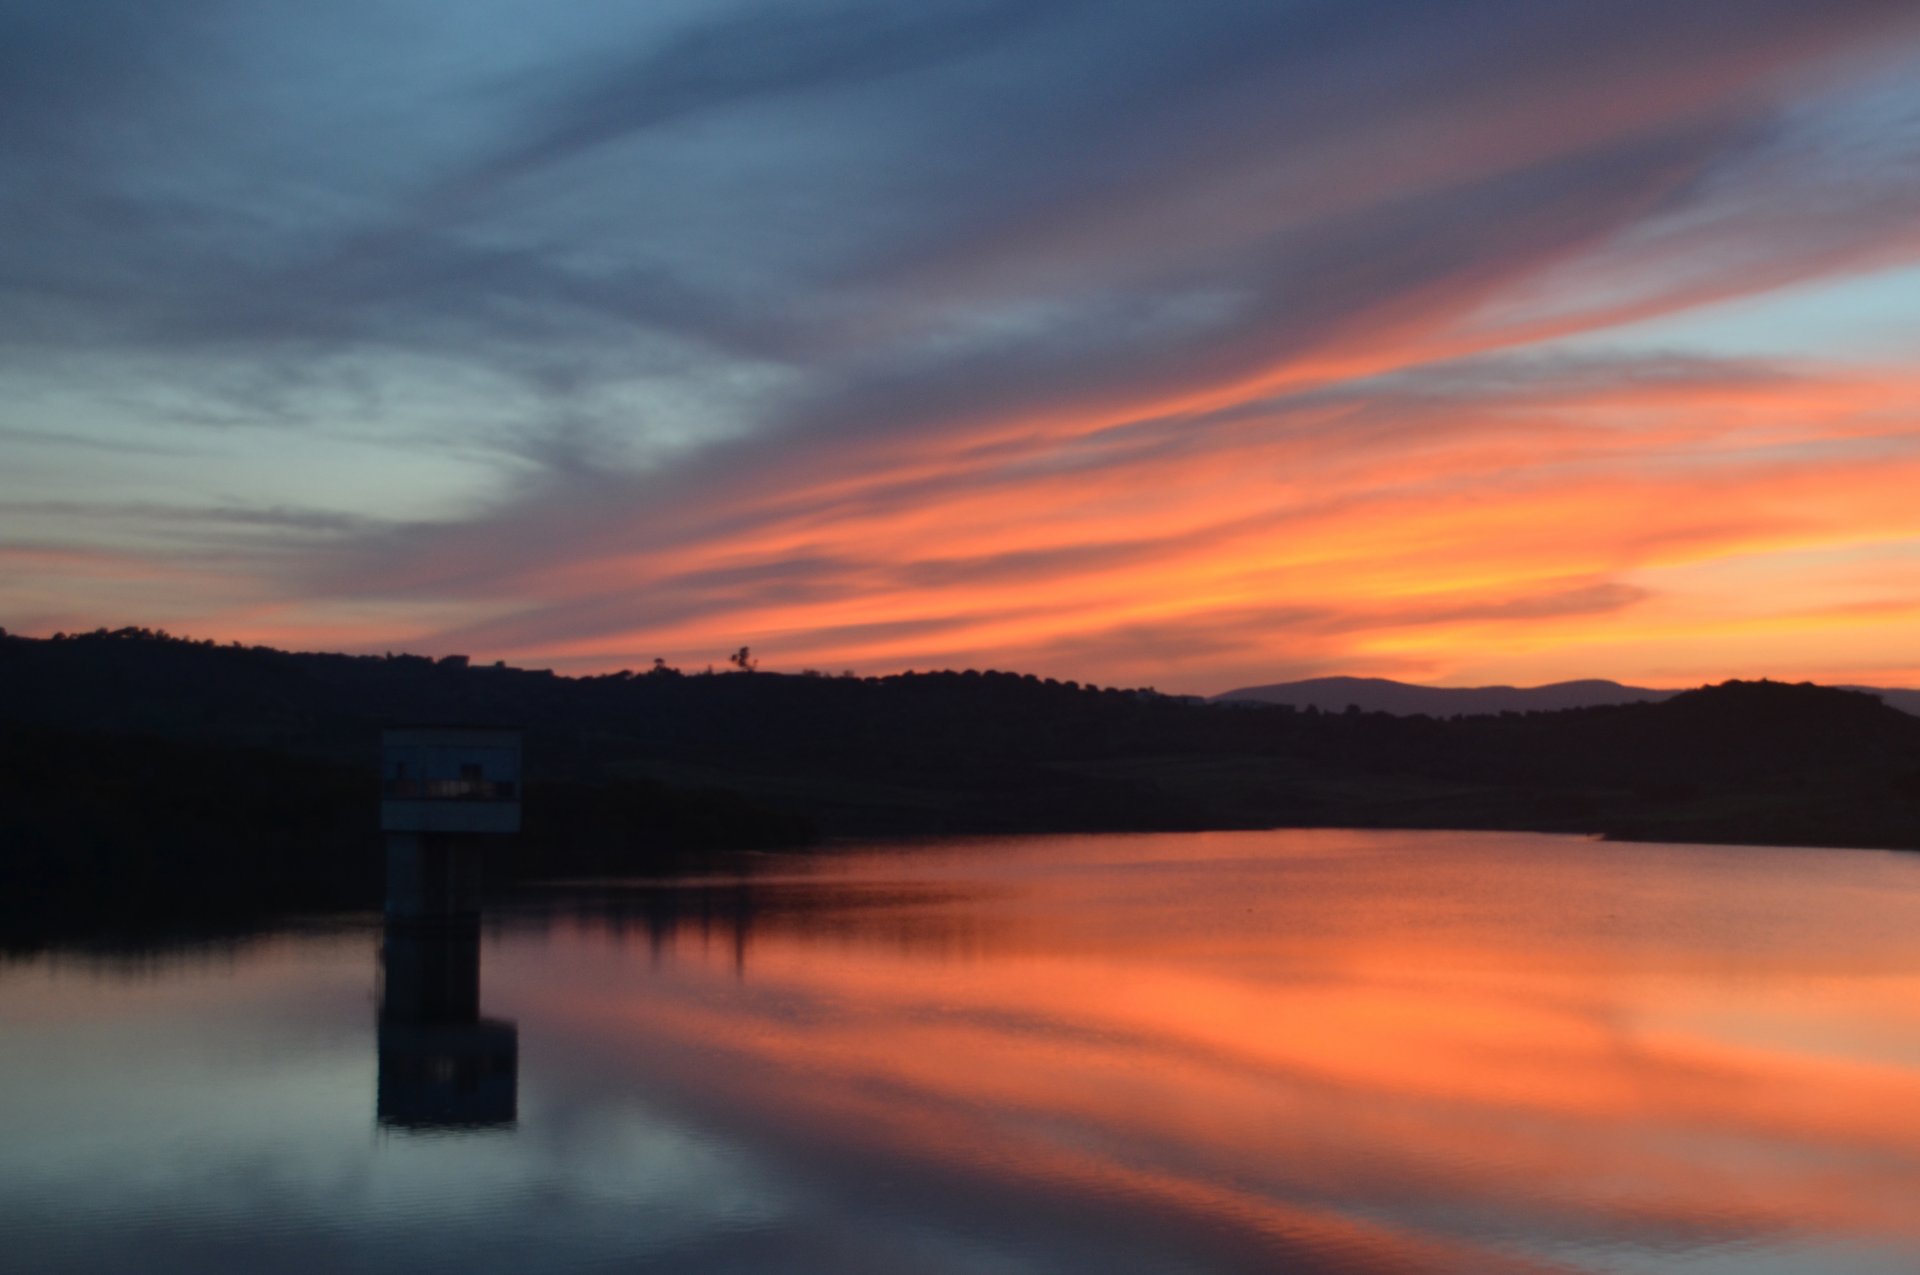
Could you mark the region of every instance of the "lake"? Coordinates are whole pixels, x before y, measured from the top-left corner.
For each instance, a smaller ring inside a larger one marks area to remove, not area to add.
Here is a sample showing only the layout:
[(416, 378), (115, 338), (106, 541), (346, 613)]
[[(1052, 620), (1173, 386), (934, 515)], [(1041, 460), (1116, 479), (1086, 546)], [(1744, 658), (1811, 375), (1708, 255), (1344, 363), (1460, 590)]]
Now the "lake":
[(1011, 839), (851, 849), (676, 880), (527, 889), (489, 913), (477, 941), (384, 934), (377, 916), (306, 922), (243, 938), (130, 952), (52, 952), (0, 964), (0, 1268), (26, 1271), (637, 1271), (918, 1275), (1324, 1271), (1887, 1273), (1920, 1269), (1920, 854), (1615, 844), (1537, 834), (1314, 831)]

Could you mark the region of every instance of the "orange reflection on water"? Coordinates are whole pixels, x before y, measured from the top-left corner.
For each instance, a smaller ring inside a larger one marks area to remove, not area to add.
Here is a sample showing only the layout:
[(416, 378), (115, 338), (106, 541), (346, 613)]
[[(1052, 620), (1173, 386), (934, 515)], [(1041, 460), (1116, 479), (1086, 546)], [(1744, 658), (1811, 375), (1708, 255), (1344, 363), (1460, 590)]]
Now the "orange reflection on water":
[(1274, 833), (1031, 841), (1016, 849), (842, 857), (815, 876), (748, 886), (718, 943), (711, 908), (697, 932), (669, 919), (651, 977), (608, 957), (608, 934), (590, 925), (563, 930), (544, 958), (568, 967), (539, 981), (555, 1021), (739, 1117), (1063, 1201), (1093, 1196), (1349, 1269), (1644, 1269), (1721, 1249), (1777, 1255), (1867, 1249), (1920, 1257), (1911, 1193), (1920, 1180), (1920, 943), (1903, 919), (1920, 899), (1920, 862), (1839, 852), (1795, 852), (1607, 846), (1560, 838), (1442, 834)]

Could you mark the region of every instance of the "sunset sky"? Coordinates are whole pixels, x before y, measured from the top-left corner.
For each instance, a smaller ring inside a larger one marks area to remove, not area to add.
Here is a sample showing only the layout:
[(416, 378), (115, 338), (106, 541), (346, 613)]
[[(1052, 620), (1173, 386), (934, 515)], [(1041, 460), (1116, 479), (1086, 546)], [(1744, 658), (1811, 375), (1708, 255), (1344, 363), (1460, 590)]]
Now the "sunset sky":
[(769, 670), (992, 668), (1189, 693), (1338, 672), (1458, 685), (1599, 676), (1662, 686), (1752, 676), (1920, 686), (1920, 1), (1887, 0), (664, 0), (546, 4), (523, 0), (10, 0), (0, 8), (0, 626), (29, 635), (131, 624), (306, 649), (451, 653), (582, 673), (668, 662), (700, 668), (749, 643)]

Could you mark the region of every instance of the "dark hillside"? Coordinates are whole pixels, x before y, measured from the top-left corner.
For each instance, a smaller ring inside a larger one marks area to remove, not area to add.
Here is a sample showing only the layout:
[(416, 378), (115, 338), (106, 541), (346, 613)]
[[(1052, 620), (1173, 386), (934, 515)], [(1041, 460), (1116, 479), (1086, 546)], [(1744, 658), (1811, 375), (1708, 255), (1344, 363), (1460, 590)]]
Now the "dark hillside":
[(1920, 842), (1920, 721), (1867, 695), (1811, 686), (1735, 682), (1655, 702), (1453, 719), (1194, 703), (1147, 692), (1090, 687), (1001, 672), (942, 672), (864, 679), (740, 672), (684, 676), (670, 669), (582, 678), (444, 659), (303, 654), (189, 642), (131, 629), (55, 640), (0, 639), (0, 727), (106, 738), (141, 737), (224, 751), (225, 762), (179, 763), (169, 785), (227, 784), (210, 771), (244, 772), (247, 757), (306, 759), (316, 775), (368, 775), (380, 727), (419, 721), (496, 722), (526, 730), (531, 782), (552, 786), (545, 845), (553, 867), (582, 862), (610, 871), (682, 845), (774, 845), (805, 841), (809, 828), (830, 835), (1322, 825), (1529, 828), (1685, 839), (1913, 847)]
[(1463, 757), (1474, 768), (1496, 767), (1509, 775), (1557, 781), (1596, 779), (1625, 784), (1677, 779), (1704, 785), (1759, 783), (1779, 778), (1844, 776), (1885, 757), (1911, 750), (1920, 738), (1920, 721), (1865, 694), (1803, 684), (1731, 682), (1684, 693), (1662, 703), (1626, 705), (1552, 713), (1463, 719), (1450, 725), (1469, 745)]

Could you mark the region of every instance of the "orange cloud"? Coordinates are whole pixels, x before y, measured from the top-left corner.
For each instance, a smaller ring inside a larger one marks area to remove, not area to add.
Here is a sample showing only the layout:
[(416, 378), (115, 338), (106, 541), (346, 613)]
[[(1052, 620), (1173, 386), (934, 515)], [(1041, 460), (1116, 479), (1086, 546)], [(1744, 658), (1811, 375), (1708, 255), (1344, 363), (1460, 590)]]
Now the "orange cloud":
[[(1534, 248), (1385, 294), (1271, 360), (1252, 349), (1131, 384), (1081, 386), (1046, 406), (958, 414), (924, 430), (869, 435), (695, 472), (682, 485), (609, 477), (537, 491), (495, 517), (373, 542), (339, 568), (324, 600), (270, 596), (222, 617), (223, 636), (392, 647), (396, 630), (427, 646), (592, 671), (665, 659), (697, 666), (748, 642), (774, 667), (1009, 666), (1086, 680), (1205, 690), (1326, 670), (1469, 680), (1481, 669), (1526, 668), (1536, 677), (1815, 675), (1865, 665), (1920, 680), (1913, 609), (1872, 581), (1836, 595), (1807, 555), (1865, 545), (1920, 544), (1920, 382), (1907, 369), (1486, 353), (1528, 337), (1474, 326), (1485, 300), (1570, 252), (1551, 234)], [(1754, 590), (1733, 600), (1706, 581), (1734, 563)]]
[[(1579, 649), (1594, 640), (1644, 645), (1643, 666), (1692, 632), (1822, 626), (1781, 603), (1826, 568), (1803, 561), (1808, 552), (1920, 541), (1920, 438), (1900, 428), (1915, 387), (1905, 377), (1862, 372), (1847, 378), (1814, 376), (1524, 388), (1515, 401), (1468, 396), (1257, 409), (1238, 419), (1175, 422), (1130, 438), (1093, 438), (1087, 464), (1066, 463), (1079, 441), (992, 455), (971, 467), (931, 466), (785, 492), (764, 512), (740, 510), (741, 531), (662, 551), (613, 554), (515, 583), (562, 611), (578, 597), (600, 598), (622, 621), (569, 640), (537, 622), (505, 654), (543, 654), (585, 665), (640, 662), (649, 651), (686, 659), (749, 641), (779, 662), (881, 667), (1032, 658), (1059, 675), (1151, 680), (1187, 635), (1210, 649), (1226, 644), (1245, 675), (1305, 662), (1440, 670), (1461, 651)], [(1818, 613), (1877, 634), (1888, 648), (1915, 633), (1912, 608), (1863, 581), (1858, 595), (1824, 597)], [(1736, 562), (1765, 584), (1765, 604), (1691, 606), (1681, 575)], [(1074, 668), (1048, 653), (1150, 628), (1158, 637), (1118, 667)]]

